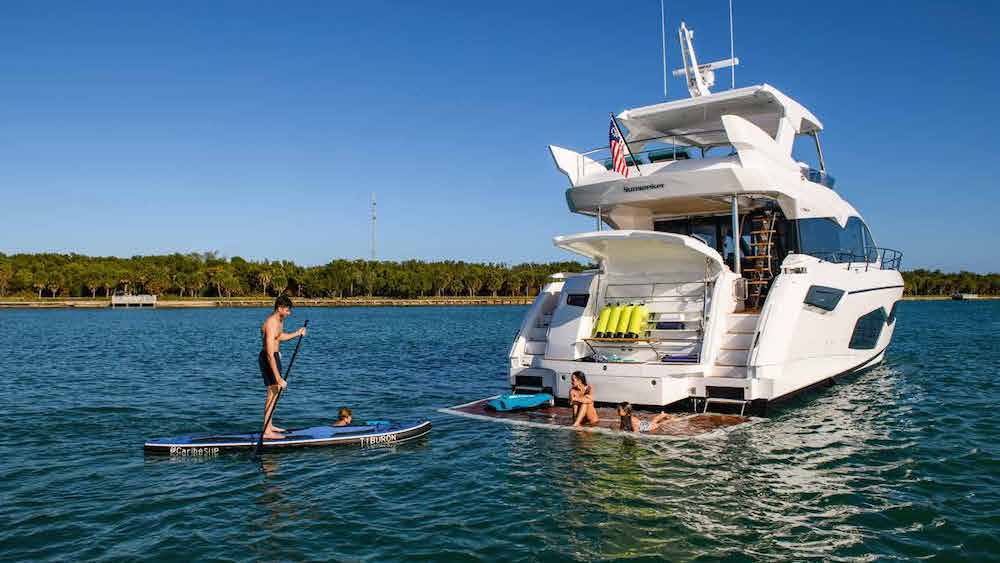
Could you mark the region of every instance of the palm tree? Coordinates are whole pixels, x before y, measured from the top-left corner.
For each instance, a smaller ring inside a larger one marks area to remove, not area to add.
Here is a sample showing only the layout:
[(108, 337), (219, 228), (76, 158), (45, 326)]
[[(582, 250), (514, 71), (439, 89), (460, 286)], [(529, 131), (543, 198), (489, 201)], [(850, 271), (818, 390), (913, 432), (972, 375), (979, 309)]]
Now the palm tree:
[(0, 297), (6, 296), (6, 293), (14, 274), (12, 267), (7, 263), (2, 263), (0, 266)]

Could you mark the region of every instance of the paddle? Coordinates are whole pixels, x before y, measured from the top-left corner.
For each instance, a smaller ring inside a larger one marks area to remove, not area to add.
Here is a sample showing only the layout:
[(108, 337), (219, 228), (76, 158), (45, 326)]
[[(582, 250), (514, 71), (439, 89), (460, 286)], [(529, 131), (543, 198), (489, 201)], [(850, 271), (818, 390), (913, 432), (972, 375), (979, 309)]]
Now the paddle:
[[(257, 457), (262, 446), (265, 432), (270, 424), (281, 396), (284, 389), (279, 389), (273, 406), (265, 422), (258, 441), (255, 447), (253, 455)], [(284, 375), (284, 379), (287, 385), (292, 367), (302, 344), (303, 334), (298, 339), (292, 356)], [(303, 323), (303, 328), (308, 327), (308, 318)]]

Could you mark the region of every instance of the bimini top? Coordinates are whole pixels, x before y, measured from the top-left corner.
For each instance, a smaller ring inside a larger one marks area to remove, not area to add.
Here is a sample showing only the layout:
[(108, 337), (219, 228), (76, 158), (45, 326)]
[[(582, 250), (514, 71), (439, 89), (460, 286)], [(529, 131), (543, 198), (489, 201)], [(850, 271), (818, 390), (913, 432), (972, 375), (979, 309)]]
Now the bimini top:
[(697, 97), (626, 110), (617, 115), (620, 121), (629, 131), (627, 138), (629, 142), (638, 142), (665, 137), (674, 137), (673, 144), (684, 146), (707, 147), (729, 144), (721, 119), (722, 115), (737, 115), (749, 121), (769, 134), (772, 138), (776, 136), (780, 117), (787, 117), (798, 134), (809, 134), (822, 130), (822, 123), (810, 112), (800, 104), (769, 85), (763, 84)]
[(671, 233), (640, 230), (611, 230), (590, 232), (566, 236), (556, 236), (553, 241), (555, 245), (601, 263), (605, 273), (636, 275), (669, 272), (675, 274), (682, 272), (711, 279), (726, 268), (722, 258), (716, 250), (694, 238)]

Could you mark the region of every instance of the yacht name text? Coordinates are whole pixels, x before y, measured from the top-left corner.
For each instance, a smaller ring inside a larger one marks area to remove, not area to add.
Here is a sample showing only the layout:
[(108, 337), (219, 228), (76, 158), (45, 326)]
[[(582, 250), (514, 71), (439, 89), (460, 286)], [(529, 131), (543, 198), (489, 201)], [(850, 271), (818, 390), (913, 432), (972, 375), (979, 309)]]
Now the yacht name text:
[(627, 193), (659, 189), (663, 188), (665, 184), (647, 184), (649, 185), (630, 186), (624, 187), (623, 191)]

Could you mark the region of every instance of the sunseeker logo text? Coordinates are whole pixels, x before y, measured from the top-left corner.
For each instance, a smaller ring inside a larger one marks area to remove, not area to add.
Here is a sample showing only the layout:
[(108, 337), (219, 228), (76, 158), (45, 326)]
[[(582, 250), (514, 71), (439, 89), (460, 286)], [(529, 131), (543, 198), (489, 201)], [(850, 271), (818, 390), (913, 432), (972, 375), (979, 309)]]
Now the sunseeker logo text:
[(635, 192), (645, 191), (649, 190), (660, 189), (664, 187), (664, 184), (650, 184), (648, 185), (632, 186), (623, 188), (624, 192), (628, 193)]

